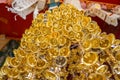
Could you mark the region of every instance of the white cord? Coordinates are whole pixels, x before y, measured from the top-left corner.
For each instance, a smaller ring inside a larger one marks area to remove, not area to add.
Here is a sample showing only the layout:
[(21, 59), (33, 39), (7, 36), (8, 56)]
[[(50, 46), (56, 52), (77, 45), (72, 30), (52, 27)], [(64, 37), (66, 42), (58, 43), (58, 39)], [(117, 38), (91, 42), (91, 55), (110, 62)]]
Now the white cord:
[[(45, 6), (46, 0), (15, 0), (12, 2), (12, 7), (8, 7), (7, 5), (6, 7), (8, 11), (11, 11), (12, 13), (15, 13), (24, 19), (25, 21), (27, 15), (33, 12), (33, 16), (35, 18), (39, 12), (39, 11), (41, 11), (42, 9), (44, 9)], [(15, 15), (15, 22), (17, 19)], [(34, 12), (33, 11), (34, 11)]]

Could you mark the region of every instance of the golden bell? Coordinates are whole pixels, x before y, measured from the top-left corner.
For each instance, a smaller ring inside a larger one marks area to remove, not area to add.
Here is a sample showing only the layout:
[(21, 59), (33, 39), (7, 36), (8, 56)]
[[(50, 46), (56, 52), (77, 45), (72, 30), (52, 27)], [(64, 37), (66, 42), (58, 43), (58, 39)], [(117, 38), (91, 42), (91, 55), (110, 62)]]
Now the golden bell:
[[(120, 51), (118, 51), (115, 55), (115, 59), (119, 61), (120, 61)], [(119, 48), (119, 50), (120, 50), (120, 49)]]
[(31, 67), (31, 66), (26, 64), (24, 67), (24, 72), (31, 72), (33, 67)]
[(46, 12), (45, 10), (45, 14), (48, 14), (46, 15), (51, 14), (51, 10), (47, 10)]
[(26, 29), (25, 32), (25, 34), (30, 34), (29, 31), (29, 29)]
[(85, 64), (81, 63), (79, 64), (78, 65), (77, 63), (76, 68), (78, 68), (78, 70), (81, 70), (87, 68), (87, 66)]
[(83, 55), (82, 62), (86, 65), (91, 65), (95, 64), (98, 60), (98, 54), (94, 52), (85, 52), (84, 57)]
[[(50, 29), (53, 25), (53, 23), (54, 22), (50, 21), (52, 19), (48, 19), (49, 21), (46, 22), (46, 27), (50, 27)], [(51, 31), (52, 31), (52, 30), (51, 29)]]
[(7, 57), (4, 65), (5, 66), (11, 65), (10, 64), (11, 57)]
[(63, 36), (59, 36), (58, 38), (58, 42), (60, 46), (61, 46), (65, 45), (67, 41), (65, 37)]
[(61, 56), (65, 56), (66, 57), (70, 55), (70, 51), (69, 47), (63, 47), (59, 49), (59, 51)]
[[(19, 49), (14, 49), (13, 52), (15, 56), (17, 59), (21, 59), (23, 57), (19, 57), (19, 51), (18, 53)], [(10, 58), (9, 56), (8, 58)]]
[[(82, 75), (81, 73), (78, 79), (83, 80), (85, 80), (85, 76), (86, 77), (84, 73)], [(77, 79), (76, 78), (76, 80), (77, 80)]]
[[(78, 19), (73, 19), (71, 23), (73, 24), (73, 28), (74, 28), (78, 31), (80, 29), (80, 24)], [(77, 17), (75, 13), (74, 17)], [(74, 27), (75, 26), (77, 27)], [(78, 27), (78, 30), (77, 29)]]
[(103, 74), (95, 73), (91, 73), (88, 78), (88, 80), (106, 80), (105, 76)]
[(43, 74), (44, 75), (46, 79), (51, 80), (57, 80), (57, 75), (54, 73), (50, 71), (46, 70)]
[(17, 49), (17, 52), (16, 55), (17, 53), (19, 57), (25, 57), (26, 55), (25, 51), (21, 49)]
[(96, 71), (98, 73), (104, 74), (105, 73), (108, 71), (108, 66), (106, 65), (102, 65), (98, 67)]
[[(37, 15), (38, 20), (39, 19), (43, 19), (44, 17), (44, 15), (45, 14), (41, 13)], [(34, 20), (33, 19), (33, 21), (34, 21)]]
[(111, 44), (113, 44), (115, 40), (115, 35), (112, 33), (111, 33), (107, 35), (107, 37)]
[(63, 25), (58, 23), (59, 24), (55, 27), (54, 25), (53, 28), (53, 32), (58, 32), (62, 30), (63, 30)]
[(21, 75), (20, 73), (20, 79), (25, 80), (33, 80), (29, 78), (32, 76), (30, 72), (25, 71), (25, 73), (24, 71)]
[(7, 75), (10, 69), (8, 66), (3, 66), (0, 71), (3, 75)]
[(101, 39), (99, 45), (100, 43), (100, 48), (102, 49), (106, 49), (110, 47), (110, 45), (111, 45), (109, 40), (105, 38), (103, 38)]
[(120, 48), (120, 46), (115, 46), (112, 51), (115, 52), (119, 52)]
[(71, 31), (70, 31), (68, 36), (70, 40), (75, 40), (76, 39), (75, 36), (75, 32)]
[(20, 71), (18, 72), (21, 73), (25, 72), (25, 66), (21, 64), (16, 68)]
[[(38, 36), (38, 35), (42, 34), (40, 30), (37, 28), (34, 30), (34, 35)], [(38, 25), (39, 25), (39, 24), (38, 23)], [(36, 33), (37, 33), (37, 34), (36, 35)], [(33, 35), (33, 37), (34, 37), (34, 36)], [(31, 39), (31, 38), (30, 37), (30, 39)]]
[(31, 37), (32, 38), (31, 36), (27, 36), (26, 38), (25, 36), (25, 42), (27, 42), (31, 43), (32, 41)]
[(87, 27), (87, 25), (91, 22), (91, 18), (89, 17), (85, 17), (85, 15), (82, 19), (82, 23), (81, 23), (83, 27)]
[(51, 42), (49, 41), (51, 37), (51, 35), (46, 35), (41, 43), (44, 42), (46, 42), (48, 44)]
[(50, 48), (48, 51), (48, 52), (51, 56), (55, 57), (59, 55), (58, 49), (56, 48)]
[(63, 29), (63, 30), (60, 31), (60, 34), (68, 38), (69, 36), (69, 32)]
[(59, 12), (59, 8), (57, 7), (53, 9), (52, 12), (53, 14), (57, 12)]
[(118, 39), (117, 38), (114, 42), (114, 45), (118, 45), (116, 46), (120, 45), (120, 40)]
[(35, 42), (39, 44), (39, 43), (43, 42), (44, 38), (44, 36), (40, 35), (36, 38)]
[(50, 46), (57, 46), (58, 44), (58, 40), (55, 38), (51, 38), (50, 41)]
[(58, 32), (59, 30), (58, 25), (57, 27), (53, 27), (53, 32)]
[(7, 75), (12, 78), (17, 78), (19, 75), (19, 70), (16, 68), (10, 68), (10, 69)]
[(73, 26), (73, 31), (77, 32), (81, 32), (81, 26), (77, 24), (76, 24), (74, 25)]
[(36, 66), (37, 62), (35, 58), (35, 56), (30, 54), (30, 55), (27, 56), (27, 64), (32, 67)]
[(20, 45), (22, 48), (26, 48), (27, 47), (27, 43), (25, 41), (21, 41)]
[(82, 45), (85, 50), (89, 50), (92, 46), (91, 41), (89, 40), (85, 40)]
[(43, 27), (42, 29), (42, 33), (40, 34), (45, 35), (52, 33), (51, 32), (51, 28), (47, 27)]
[(73, 30), (73, 26), (70, 24), (68, 24), (65, 26), (65, 30), (68, 32), (72, 31)]
[(100, 35), (101, 38), (105, 38), (107, 34), (106, 32), (102, 32)]
[(22, 37), (25, 38), (28, 36), (25, 34), (23, 34)]
[(59, 7), (60, 10), (61, 8), (61, 10), (65, 8), (67, 6), (65, 4), (61, 4)]
[(60, 33), (58, 32), (53, 32), (52, 34), (51, 32), (51, 37), (54, 38), (58, 38), (60, 35)]
[(83, 40), (84, 36), (83, 32), (78, 32), (77, 34), (76, 32), (75, 38), (78, 42)]
[(16, 58), (14, 57), (10, 59), (10, 63), (9, 64), (13, 67), (18, 67), (19, 66), (21, 61), (20, 61)]
[(100, 28), (99, 27), (97, 28), (96, 29), (93, 33), (92, 31), (93, 35), (98, 36), (100, 36), (101, 32), (102, 32)]
[(82, 32), (86, 35), (87, 34), (91, 32), (86, 28), (84, 27), (82, 30)]
[(37, 53), (39, 51), (39, 47), (37, 45), (33, 44), (29, 44), (30, 46), (29, 45), (30, 50), (34, 53)]
[(46, 62), (44, 60), (40, 59), (38, 59), (37, 62), (36, 68), (39, 69), (41, 69), (45, 67), (46, 66)]
[[(73, 21), (71, 17), (70, 19), (68, 19), (66, 24), (65, 27), (66, 25), (65, 29), (68, 30), (71, 26), (72, 28), (72, 21)], [(62, 20), (64, 24), (66, 21), (66, 20)]]
[(45, 49), (49, 48), (50, 44), (47, 42), (44, 42), (40, 43), (40, 48), (44, 50)]
[(95, 34), (89, 33), (87, 34), (85, 34), (87, 35), (83, 37), (85, 41), (86, 40), (92, 40), (93, 39), (93, 35)]
[(88, 28), (89, 31), (92, 32), (96, 30), (96, 24), (92, 23), (90, 23), (87, 28)]
[[(63, 8), (65, 9), (61, 11), (61, 15), (65, 15), (69, 14), (68, 13), (67, 9)], [(64, 17), (67, 18), (66, 16)]]
[[(81, 23), (83, 19), (83, 17), (84, 16), (80, 15), (76, 18), (78, 19), (78, 23)], [(82, 25), (82, 27), (83, 27), (83, 26)]]
[(91, 40), (91, 42), (92, 48), (99, 48), (100, 46), (100, 39), (99, 38), (95, 38)]

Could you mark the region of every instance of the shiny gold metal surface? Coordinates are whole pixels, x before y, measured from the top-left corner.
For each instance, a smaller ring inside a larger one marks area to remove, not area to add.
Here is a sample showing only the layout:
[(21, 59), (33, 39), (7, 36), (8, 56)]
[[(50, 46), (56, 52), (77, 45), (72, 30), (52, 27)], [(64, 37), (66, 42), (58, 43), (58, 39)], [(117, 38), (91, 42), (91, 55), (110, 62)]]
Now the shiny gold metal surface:
[(2, 68), (0, 68), (0, 79), (4, 79), (5, 75), (9, 80), (63, 80), (116, 80), (114, 79), (118, 80), (120, 79), (118, 75), (120, 74), (120, 40), (115, 38), (115, 35), (111, 33), (107, 34), (106, 32), (102, 32), (98, 24), (89, 17), (84, 14), (84, 11), (80, 11), (76, 9), (73, 5), (67, 4), (61, 4), (60, 6), (52, 10), (48, 10), (44, 12), (46, 13), (41, 13), (33, 20), (31, 25), (29, 29), (26, 29), (21, 39), (20, 45), (18, 49), (14, 49), (14, 53), (15, 57), (7, 57), (5, 62)]

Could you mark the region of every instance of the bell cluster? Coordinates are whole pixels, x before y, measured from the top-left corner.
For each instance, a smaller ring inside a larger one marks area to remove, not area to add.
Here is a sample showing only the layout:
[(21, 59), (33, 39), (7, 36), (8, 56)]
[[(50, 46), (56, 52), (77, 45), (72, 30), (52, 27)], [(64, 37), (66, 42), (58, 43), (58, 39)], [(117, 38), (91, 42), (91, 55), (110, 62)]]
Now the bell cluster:
[(80, 11), (78, 10), (73, 6), (69, 4), (61, 4), (60, 6), (52, 10), (48, 10), (44, 13), (40, 13), (37, 17), (37, 18), (33, 20), (31, 25), (29, 29), (26, 29), (21, 40), (21, 42), (19, 48), (14, 50), (15, 57), (7, 57), (7, 58), (4, 65), (0, 70), (0, 80), (8, 79), (15, 80), (119, 80), (120, 78), (120, 40), (115, 38), (115, 35), (111, 33), (107, 34), (106, 32), (102, 32), (98, 24), (89, 17), (84, 14), (84, 11)]

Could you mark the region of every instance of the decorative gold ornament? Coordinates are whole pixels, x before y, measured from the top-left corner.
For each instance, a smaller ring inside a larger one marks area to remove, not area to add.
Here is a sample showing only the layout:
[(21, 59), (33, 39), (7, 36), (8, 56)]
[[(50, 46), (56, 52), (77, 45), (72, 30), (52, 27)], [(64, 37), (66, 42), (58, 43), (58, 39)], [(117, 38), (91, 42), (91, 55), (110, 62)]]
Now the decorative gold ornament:
[(18, 54), (19, 57), (25, 57), (26, 55), (25, 51), (20, 48), (21, 49), (17, 49), (17, 53), (15, 53), (13, 53), (17, 55)]
[(57, 80), (57, 75), (54, 73), (50, 71), (46, 70), (43, 74), (44, 75), (46, 79), (51, 80)]
[(12, 78), (17, 78), (19, 75), (19, 70), (16, 68), (10, 68), (10, 70), (9, 70), (7, 75)]
[(98, 60), (98, 54), (94, 52), (85, 52), (85, 53), (82, 60), (85, 65), (91, 65), (95, 64)]
[(89, 50), (92, 46), (91, 41), (89, 40), (85, 40), (82, 45), (85, 50)]
[(105, 49), (110, 47), (110, 41), (108, 39), (104, 38), (103, 37), (100, 41), (100, 47), (101, 49)]
[(89, 75), (88, 80), (106, 80), (105, 76), (101, 74), (95, 73), (93, 73)]
[(59, 46), (62, 46), (66, 44), (67, 40), (64, 36), (59, 36), (58, 38), (58, 42)]
[(113, 44), (115, 40), (115, 35), (113, 33), (109, 33), (111, 34), (107, 34), (109, 35), (107, 36), (109, 41), (110, 41), (111, 44)]
[(41, 69), (45, 67), (46, 66), (46, 62), (44, 60), (40, 59), (38, 59), (37, 62), (36, 68), (39, 69)]
[(73, 27), (73, 31), (77, 32), (81, 32), (81, 26), (77, 24), (76, 23)]
[(59, 49), (59, 52), (61, 56), (65, 56), (66, 57), (70, 55), (69, 47), (63, 47)]
[[(99, 38), (96, 38), (92, 39), (91, 43), (92, 41), (92, 44), (91, 44), (93, 48), (99, 48), (100, 46), (100, 39)], [(102, 41), (101, 42), (102, 44)]]
[(3, 66), (0, 71), (1, 71), (1, 74), (5, 75), (9, 73), (10, 69), (8, 66)]
[(51, 56), (55, 57), (59, 55), (59, 52), (57, 48), (52, 48), (48, 50), (48, 52)]
[(120, 51), (118, 51), (115, 55), (116, 60), (120, 61)]
[(119, 69), (120, 55), (120, 40), (115, 38), (115, 35), (111, 33), (107, 34), (106, 32), (102, 32), (98, 24), (89, 17), (85, 15), (84, 11), (80, 11), (78, 10), (73, 6), (69, 4), (61, 4), (60, 6), (52, 10), (48, 10), (44, 12), (46, 13), (41, 13), (33, 20), (31, 25), (29, 29), (26, 29), (21, 39), (21, 42), (19, 48), (14, 50), (13, 52), (14, 52), (15, 57), (7, 57), (5, 62), (3, 66), (0, 70), (0, 79), (2, 80), (6, 77), (11, 80), (106, 80), (113, 79), (119, 80), (120, 68)]
[(18, 58), (13, 57), (15, 58), (11, 58), (9, 62), (11, 63), (9, 63), (10, 65), (10, 66), (14, 67), (18, 67), (20, 65), (20, 61), (18, 60), (16, 59)]
[(99, 73), (103, 74), (107, 72), (108, 70), (108, 66), (106, 65), (100, 65), (102, 66), (98, 67), (96, 71)]
[(91, 22), (91, 18), (89, 17), (84, 16), (83, 18), (82, 16), (82, 23), (81, 23), (83, 27), (87, 27), (90, 22)]
[(29, 52), (29, 55), (27, 57), (27, 64), (32, 67), (36, 66), (37, 62), (35, 57), (34, 54), (30, 54)]

